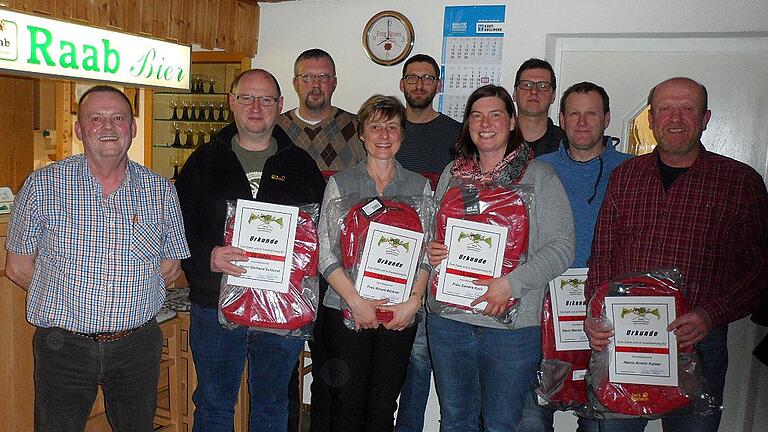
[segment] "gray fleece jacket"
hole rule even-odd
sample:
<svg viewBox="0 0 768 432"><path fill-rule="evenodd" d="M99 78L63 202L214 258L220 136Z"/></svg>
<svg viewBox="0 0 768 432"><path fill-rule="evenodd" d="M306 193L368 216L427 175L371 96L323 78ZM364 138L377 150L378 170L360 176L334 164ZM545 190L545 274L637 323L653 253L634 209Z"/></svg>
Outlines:
<svg viewBox="0 0 768 432"><path fill-rule="evenodd" d="M549 282L568 268L574 257L574 226L569 201L562 184L551 166L545 162L534 159L530 161L526 171L520 183L534 185L534 197L529 216L529 247L527 261L507 275L511 290L511 297L520 299L517 319L508 327L490 317L478 314L460 314L445 316L445 318L485 327L504 329L510 328L514 329L540 325L540 319L543 297ZM452 163L442 173L435 192L435 199L438 204L446 192L451 176ZM429 288L428 309L437 302Z"/></svg>

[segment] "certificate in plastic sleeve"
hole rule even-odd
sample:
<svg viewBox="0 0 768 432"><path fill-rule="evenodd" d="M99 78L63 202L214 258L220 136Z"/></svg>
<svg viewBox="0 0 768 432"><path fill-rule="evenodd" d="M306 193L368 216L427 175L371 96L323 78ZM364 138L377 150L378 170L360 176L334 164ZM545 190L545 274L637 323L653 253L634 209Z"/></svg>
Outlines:
<svg viewBox="0 0 768 432"><path fill-rule="evenodd" d="M562 275L549 282L549 289L553 310L553 320L556 351L568 351L589 349L588 339L583 329L583 322L586 316L586 304L584 292L584 288L587 276L588 268L572 268L565 271Z"/></svg>
<svg viewBox="0 0 768 432"><path fill-rule="evenodd" d="M238 200L235 217L232 244L246 251L249 261L236 263L247 271L241 276L227 275L227 284L270 290L284 293L288 292L298 214L298 208L246 200Z"/></svg>
<svg viewBox="0 0 768 432"><path fill-rule="evenodd" d="M452 218L447 218L445 242L448 247L448 257L443 261L438 281L436 300L458 305L467 306L487 291L487 286L475 285L472 281L480 279L490 279L501 275L507 232L507 228L499 226ZM486 301L474 306L477 310L486 308Z"/></svg>
<svg viewBox="0 0 768 432"><path fill-rule="evenodd" d="M606 317L614 323L614 336L610 338L611 362L609 370L609 378L611 382L671 386L678 386L677 351L677 342L674 333L666 330L667 325L676 318L674 296L623 296L621 297L605 297Z"/></svg>
<svg viewBox="0 0 768 432"><path fill-rule="evenodd" d="M388 304L398 304L408 300L419 264L419 257L424 237L423 233L412 231L375 222L370 222L355 286L361 297L372 299L388 299Z"/></svg>

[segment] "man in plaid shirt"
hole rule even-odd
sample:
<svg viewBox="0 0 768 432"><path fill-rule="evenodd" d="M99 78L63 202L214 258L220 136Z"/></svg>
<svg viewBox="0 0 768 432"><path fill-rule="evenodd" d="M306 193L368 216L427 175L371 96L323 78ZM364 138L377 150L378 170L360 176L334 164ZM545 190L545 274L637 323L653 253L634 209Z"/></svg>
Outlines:
<svg viewBox="0 0 768 432"><path fill-rule="evenodd" d="M677 267L686 280L684 294L689 312L673 320L667 330L674 332L681 347L695 346L709 393L721 404L727 366L727 328L729 323L750 314L764 299L768 280L768 196L762 177L748 165L706 150L699 139L710 118L705 87L689 78L671 78L654 87L649 96L649 123L658 144L654 152L627 161L614 171L597 221L585 294L589 299L600 284L622 274L659 268ZM709 416L694 413L663 418L664 431L717 431L720 421L719 413ZM588 317L584 326L592 348L598 352L605 348L613 334ZM600 431L642 431L647 423L644 419L600 420Z"/></svg>
<svg viewBox="0 0 768 432"><path fill-rule="evenodd" d="M103 390L108 419L115 431L149 432L153 430L162 343L162 335L155 318L165 298L165 289L180 273L180 260L189 256L178 199L174 188L167 180L128 159L127 152L136 133L130 102L122 92L110 86L95 86L80 97L75 133L84 144L85 154L71 157L32 173L17 196L8 231L7 276L28 291L27 320L37 327L33 342L35 361L35 431L80 431L84 428L99 387Z"/></svg>

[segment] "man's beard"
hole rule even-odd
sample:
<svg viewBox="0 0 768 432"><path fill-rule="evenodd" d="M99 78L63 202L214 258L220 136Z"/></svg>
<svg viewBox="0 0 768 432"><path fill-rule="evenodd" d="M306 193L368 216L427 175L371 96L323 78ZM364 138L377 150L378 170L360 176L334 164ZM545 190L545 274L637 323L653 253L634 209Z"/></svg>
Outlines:
<svg viewBox="0 0 768 432"><path fill-rule="evenodd" d="M436 93L428 94L424 96L426 97L419 96L415 98L411 96L407 91L404 95L408 106L415 109L423 109L431 106L436 95Z"/></svg>
<svg viewBox="0 0 768 432"><path fill-rule="evenodd" d="M327 104L327 100L322 92L318 94L322 96L320 99L314 100L311 99L312 93L309 93L305 98L305 106L311 111L321 111L325 108Z"/></svg>

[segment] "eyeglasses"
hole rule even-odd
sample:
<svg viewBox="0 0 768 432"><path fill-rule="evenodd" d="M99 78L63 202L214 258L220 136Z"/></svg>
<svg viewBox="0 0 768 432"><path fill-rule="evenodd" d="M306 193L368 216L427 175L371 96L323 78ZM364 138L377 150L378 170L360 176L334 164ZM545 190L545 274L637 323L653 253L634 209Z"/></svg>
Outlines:
<svg viewBox="0 0 768 432"><path fill-rule="evenodd" d="M320 83L326 84L332 81L336 76L332 74L322 73L319 74L307 73L304 74L300 74L295 76L295 77L306 83L310 83L317 79L318 79Z"/></svg>
<svg viewBox="0 0 768 432"><path fill-rule="evenodd" d="M517 86L519 89L526 90L531 90L535 86L538 90L543 91L550 91L552 88L552 83L547 81L538 81L536 82L528 80L520 80Z"/></svg>
<svg viewBox="0 0 768 432"><path fill-rule="evenodd" d="M428 75L423 75L421 76L413 74L408 74L403 77L406 83L411 84L416 84L420 80L426 85L432 85L438 78L434 76Z"/></svg>
<svg viewBox="0 0 768 432"><path fill-rule="evenodd" d="M234 95L233 93L234 98L239 104L246 105L251 105L257 102L261 106L267 107L275 105L279 98L271 96L257 96L248 94Z"/></svg>

